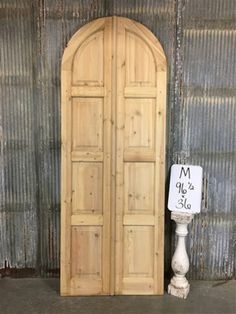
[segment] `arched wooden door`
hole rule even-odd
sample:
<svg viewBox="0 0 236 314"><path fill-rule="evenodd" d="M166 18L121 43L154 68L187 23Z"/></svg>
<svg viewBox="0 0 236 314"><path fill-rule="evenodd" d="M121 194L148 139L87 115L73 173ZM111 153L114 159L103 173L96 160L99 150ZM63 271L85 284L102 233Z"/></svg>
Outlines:
<svg viewBox="0 0 236 314"><path fill-rule="evenodd" d="M108 17L96 20L84 26L72 37L63 55L61 76L62 84L62 104L61 108L62 128L61 193L61 295L130 294L163 294L163 232L165 169L165 113L166 91L166 60L162 47L155 37L146 27L129 19L118 17Z"/></svg>

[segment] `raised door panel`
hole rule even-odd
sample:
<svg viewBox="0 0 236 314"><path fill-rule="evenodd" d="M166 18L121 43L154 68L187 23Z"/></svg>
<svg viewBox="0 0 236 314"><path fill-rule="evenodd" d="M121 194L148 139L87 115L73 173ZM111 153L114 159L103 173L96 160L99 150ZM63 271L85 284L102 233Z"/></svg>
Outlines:
<svg viewBox="0 0 236 314"><path fill-rule="evenodd" d="M89 280L92 279L99 279L101 282L101 273L102 275L101 266L101 259L102 245L101 240L102 238L101 227L93 226L72 226L72 258L73 262L71 272L73 277L77 277Z"/></svg>
<svg viewBox="0 0 236 314"><path fill-rule="evenodd" d="M103 181L103 170L102 163L98 162L73 162L72 177L72 214L81 213L91 214L98 213L102 213L103 205L102 199Z"/></svg>
<svg viewBox="0 0 236 314"><path fill-rule="evenodd" d="M153 163L126 162L124 166L125 167L124 172L125 170L124 177L124 189L125 203L124 210L125 214L148 214L152 215L154 211L154 188L155 184L154 179L154 167Z"/></svg>
<svg viewBox="0 0 236 314"><path fill-rule="evenodd" d="M93 150L102 151L103 139L103 98L85 98L79 97L77 98L73 98L72 105L72 129L73 147L73 151L80 150L90 151Z"/></svg>
<svg viewBox="0 0 236 314"><path fill-rule="evenodd" d="M124 229L124 245L127 249L124 255L124 278L133 277L148 277L152 278L153 274L153 229L146 226L126 226Z"/></svg>
<svg viewBox="0 0 236 314"><path fill-rule="evenodd" d="M72 81L73 85L88 86L104 86L104 31L100 30L95 33L89 36L78 48L74 56L73 65Z"/></svg>
<svg viewBox="0 0 236 314"><path fill-rule="evenodd" d="M126 69L125 78L126 82L126 86L155 86L156 78L156 66L154 57L152 51L140 34L136 34L131 30L127 28L125 34L125 45Z"/></svg>
<svg viewBox="0 0 236 314"><path fill-rule="evenodd" d="M76 293L81 295L88 294L98 294L102 289L103 280L102 279L102 226L73 226L71 232L71 246L72 250L71 255L71 260L73 261L71 265L71 288L76 291Z"/></svg>
<svg viewBox="0 0 236 314"><path fill-rule="evenodd" d="M125 160L140 160L155 161L155 153L154 149L155 141L155 99L135 98L126 98L125 101L125 141L124 154Z"/></svg>
<svg viewBox="0 0 236 314"><path fill-rule="evenodd" d="M154 228L149 226L132 226L128 225L124 227L124 258L123 281L122 294L153 294L154 284L153 276L154 274Z"/></svg>

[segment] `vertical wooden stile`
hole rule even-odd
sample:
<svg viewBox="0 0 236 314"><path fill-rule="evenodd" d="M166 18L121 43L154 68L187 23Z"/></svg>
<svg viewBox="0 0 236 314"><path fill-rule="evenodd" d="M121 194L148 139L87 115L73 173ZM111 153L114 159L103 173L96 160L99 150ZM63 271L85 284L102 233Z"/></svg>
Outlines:
<svg viewBox="0 0 236 314"><path fill-rule="evenodd" d="M125 30L118 19L116 26L117 30L116 34L117 38L117 45L116 56L117 62L116 67L117 71L116 100L116 107L117 105L116 114L116 177L116 211L115 215L116 219L116 258L115 263L116 267L115 272L115 294L122 294L122 283L123 261L123 214L124 198L123 194L124 186L124 170L123 163L124 141L124 118L124 95L123 93L124 89L124 85L125 51Z"/></svg>
<svg viewBox="0 0 236 314"><path fill-rule="evenodd" d="M105 223L103 229L104 227L103 249L104 251L103 266L102 270L104 283L103 284L103 294L110 294L110 289L111 267L110 261L111 251L111 191L112 193L111 186L111 163L112 153L111 149L112 133L111 115L112 91L112 20L111 18L107 20L106 25L104 32L104 87L105 91L104 98L104 114L103 118L104 128L104 186L103 201L104 219Z"/></svg>
<svg viewBox="0 0 236 314"><path fill-rule="evenodd" d="M70 265L71 245L67 246L68 242L70 245L70 228L71 206L71 163L68 161L70 157L70 150L71 142L69 134L71 133L71 126L70 122L71 110L71 106L66 106L70 101L71 89L70 91L71 81L71 77L69 69L64 67L61 73L61 83L63 87L61 94L61 135L62 139L61 150L61 176L63 179L61 182L61 256L60 265L61 271L60 290L62 295L68 293L68 287L70 287Z"/></svg>
<svg viewBox="0 0 236 314"><path fill-rule="evenodd" d="M111 265L110 269L111 273L110 284L110 295L115 295L115 254L116 232L116 158L113 157L116 156L116 117L117 99L116 95L117 77L117 72L116 68L117 60L117 53L116 55L117 47L117 17L113 17L112 24L112 51L111 55L112 57L112 88L111 123L112 143L111 141L112 158L111 181L111 230L110 228L111 236L111 256L110 261Z"/></svg>

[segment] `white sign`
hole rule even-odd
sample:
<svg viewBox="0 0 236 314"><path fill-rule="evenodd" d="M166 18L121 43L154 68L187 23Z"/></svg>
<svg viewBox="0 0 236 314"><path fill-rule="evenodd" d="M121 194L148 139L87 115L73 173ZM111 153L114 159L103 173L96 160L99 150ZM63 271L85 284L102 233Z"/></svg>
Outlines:
<svg viewBox="0 0 236 314"><path fill-rule="evenodd" d="M169 192L168 207L170 211L180 212L195 213L199 213L201 209L202 187L202 180L203 170L201 166L184 165L176 164L171 167L170 187Z"/></svg>

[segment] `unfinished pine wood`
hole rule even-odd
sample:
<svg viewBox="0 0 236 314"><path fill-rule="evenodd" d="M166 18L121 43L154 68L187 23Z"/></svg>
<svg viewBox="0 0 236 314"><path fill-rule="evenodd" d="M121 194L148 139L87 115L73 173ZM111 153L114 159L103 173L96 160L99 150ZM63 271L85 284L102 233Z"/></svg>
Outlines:
<svg viewBox="0 0 236 314"><path fill-rule="evenodd" d="M80 46L74 56L73 64L74 64L72 75L72 82L74 86L78 85L85 86L104 86L104 30L96 32L88 37Z"/></svg>
<svg viewBox="0 0 236 314"><path fill-rule="evenodd" d="M140 155L141 160L143 154L152 156L155 158L154 142L155 136L155 99L135 98L125 98L125 144L124 153L127 157L133 154Z"/></svg>
<svg viewBox="0 0 236 314"><path fill-rule="evenodd" d="M62 151L61 174L61 295L132 294L163 294L163 233L165 166L165 131L166 59L160 44L152 33L142 25L126 18L110 17L96 20L82 27L72 38L64 52L62 63Z"/></svg>
<svg viewBox="0 0 236 314"><path fill-rule="evenodd" d="M154 183L155 170L153 162L125 162L124 169L124 191L125 195L124 202L124 213L132 215L133 214L145 214L154 215L154 197L155 193L154 188Z"/></svg>
<svg viewBox="0 0 236 314"><path fill-rule="evenodd" d="M103 168L101 162L73 162L72 167L72 214L84 213L88 213L92 214L96 213L102 213L103 201L102 195L103 189L102 183L103 177Z"/></svg>
<svg viewBox="0 0 236 314"><path fill-rule="evenodd" d="M96 20L89 26L85 26L75 34L65 50L62 63L62 132L63 146L62 155L62 179L61 208L62 214L61 227L62 231L61 240L61 295L83 295L110 294L110 219L111 143L111 36L112 18ZM68 79L63 78L65 72ZM107 53L106 63L104 62Z"/></svg>
<svg viewBox="0 0 236 314"><path fill-rule="evenodd" d="M73 151L77 151L86 150L90 151L93 150L98 151L102 151L103 149L103 99L94 97L90 98L74 97L72 101L72 124L73 146Z"/></svg>
<svg viewBox="0 0 236 314"><path fill-rule="evenodd" d="M163 294L163 245L164 185L164 158L165 150L164 146L165 128L164 124L165 114L165 90L166 78L164 73L160 82L161 73L166 71L166 60L161 46L150 32L140 24L129 20L121 20L117 18L117 130L116 134L117 142L116 169L116 280L115 294ZM159 91L163 89L163 94Z"/></svg>

